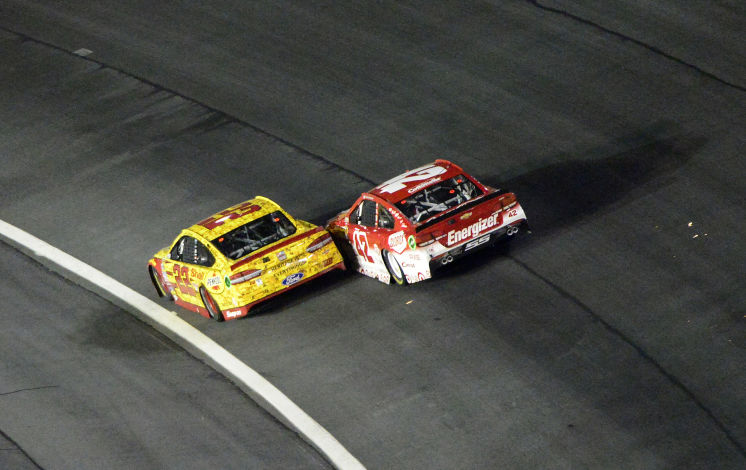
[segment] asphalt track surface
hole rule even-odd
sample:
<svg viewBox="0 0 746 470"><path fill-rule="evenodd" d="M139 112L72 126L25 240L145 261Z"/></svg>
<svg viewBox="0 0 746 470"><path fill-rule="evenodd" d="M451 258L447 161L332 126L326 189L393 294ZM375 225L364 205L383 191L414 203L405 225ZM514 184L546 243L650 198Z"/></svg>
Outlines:
<svg viewBox="0 0 746 470"><path fill-rule="evenodd" d="M315 450L254 403L234 385L208 366L197 361L175 344L132 316L97 296L58 276L5 244L0 244L1 273L4 281L0 288L5 308L0 336L3 369L0 373L0 426L4 440L0 454L0 469L68 468L72 469L193 468L331 468Z"/></svg>
<svg viewBox="0 0 746 470"><path fill-rule="evenodd" d="M743 51L746 11L741 2L526 2L222 2L218 11L198 2L96 2L6 2L0 3L0 153L3 157L1 218L78 257L142 293L153 295L145 269L146 259L184 227L213 212L257 194L269 196L297 215L321 223L375 183L441 156L452 159L489 184L515 190L525 208L534 231L512 243L464 260L425 283L398 289L352 273L330 275L266 305L253 317L217 325L187 312L179 314L267 377L371 468L743 468L746 463L746 241L746 162L743 153L746 130L746 58ZM4 436L23 448L27 441L0 422ZM277 442L275 468L282 468L286 447ZM10 269L25 270L20 257L7 256ZM58 290L57 306L79 301ZM85 58L69 53L83 48L93 51ZM19 336L29 326L17 322Z"/></svg>

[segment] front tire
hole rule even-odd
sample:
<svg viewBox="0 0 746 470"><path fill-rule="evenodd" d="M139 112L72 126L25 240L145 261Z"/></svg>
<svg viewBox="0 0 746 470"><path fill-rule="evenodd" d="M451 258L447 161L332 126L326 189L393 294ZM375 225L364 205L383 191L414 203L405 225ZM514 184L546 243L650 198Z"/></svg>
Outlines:
<svg viewBox="0 0 746 470"><path fill-rule="evenodd" d="M401 285L405 285L407 282L405 276L401 267L395 257L394 254L386 250L382 250L382 257L385 265L392 278L396 284Z"/></svg>
<svg viewBox="0 0 746 470"><path fill-rule="evenodd" d="M200 287L199 292L204 305L210 317L215 320L219 322L225 321L223 315L217 303L211 295L204 287Z"/></svg>
<svg viewBox="0 0 746 470"><path fill-rule="evenodd" d="M166 291L159 274L152 266L149 266L149 273L153 284L156 290L159 297L166 297L170 301L174 301L173 297L170 292Z"/></svg>

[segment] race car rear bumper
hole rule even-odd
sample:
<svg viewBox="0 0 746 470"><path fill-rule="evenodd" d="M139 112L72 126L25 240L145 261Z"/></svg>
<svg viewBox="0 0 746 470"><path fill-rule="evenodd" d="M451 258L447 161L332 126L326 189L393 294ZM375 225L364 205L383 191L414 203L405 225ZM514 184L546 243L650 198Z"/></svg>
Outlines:
<svg viewBox="0 0 746 470"><path fill-rule="evenodd" d="M512 224L506 225L498 229L474 238L433 257L430 261L430 267L431 271L447 265L459 258L495 244L500 241L515 236L522 230L528 230L528 224L526 218Z"/></svg>
<svg viewBox="0 0 746 470"><path fill-rule="evenodd" d="M310 276L305 278L300 281L247 304L239 307L226 309L222 312L226 320L236 319L248 315L249 311L254 308L257 304L264 302L280 294L306 283L334 270L346 270L344 262L340 260L340 262Z"/></svg>

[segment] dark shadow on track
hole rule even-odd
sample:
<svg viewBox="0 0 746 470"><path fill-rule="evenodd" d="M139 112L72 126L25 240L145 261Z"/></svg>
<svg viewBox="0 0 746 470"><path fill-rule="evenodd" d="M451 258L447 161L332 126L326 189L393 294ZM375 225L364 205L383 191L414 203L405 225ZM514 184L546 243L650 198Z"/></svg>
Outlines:
<svg viewBox="0 0 746 470"><path fill-rule="evenodd" d="M581 301L513 256L526 247L550 238L558 231L610 210L615 206L632 203L672 182L678 169L687 163L706 143L706 139L688 136L649 140L627 151L605 158L597 157L598 152L590 152L586 158L546 166L500 183L494 177L482 179L488 184L515 192L527 213L532 233L481 251L479 255L465 257L438 271L428 289L436 289L462 275L485 268L488 264L509 258L580 308L580 313L536 316L536 312L526 316L497 311L478 312L479 320L491 331L511 331L510 342L538 361L568 384L594 383L588 395L621 424L625 422L627 410L603 395L602 390L623 390L626 396L644 396L654 389L653 396L667 397L667 406L677 407L675 396L666 391L666 381L680 391L711 420L742 456L746 455L742 444L726 424L710 408L707 404L630 337ZM594 343L595 339L587 325L587 317L617 338L619 348L630 347L663 378L655 384L641 383L636 371L619 368L607 375L600 374L590 366L572 364L573 349L581 345L602 350L608 345ZM660 422L666 419L659 410L650 409L648 413Z"/></svg>
<svg viewBox="0 0 746 470"><path fill-rule="evenodd" d="M504 181L497 176L474 175L481 181L491 186L515 192L527 214L531 232L529 236L524 232L509 242L498 243L495 247L482 250L475 256L467 256L437 271L435 277L451 277L479 267L505 256L527 244L546 239L559 230L574 225L608 210L614 205L629 203L672 182L673 174L696 154L706 143L706 139L687 135L660 138L656 134L670 135L670 124L664 123L652 130L622 137L611 143L619 147L629 143L638 143L632 149L608 157L608 148L594 149L584 153L583 158L551 164ZM339 209L311 219L314 224L323 225L338 214ZM284 302L275 298L267 302L267 311L275 310L272 304ZM568 159L563 154L549 160L559 161ZM339 282L345 275L341 275L334 283Z"/></svg>
<svg viewBox="0 0 746 470"><path fill-rule="evenodd" d="M518 249L526 243L538 242L552 236L557 231L582 222L590 217L597 216L617 205L630 203L672 182L675 172L696 154L706 144L706 139L688 136L671 137L656 139L643 133L623 138L618 142L641 142L631 150L603 158L603 149L586 152L584 158L549 165L526 173L505 181L493 176L479 178L488 185L515 192L527 215L531 230L529 240L525 233L512 243L499 243L495 249L482 250L480 256L467 256L439 271L435 276L450 276L488 263L496 257L507 255L509 251ZM555 160L562 160L567 158L559 155Z"/></svg>
<svg viewBox="0 0 746 470"><path fill-rule="evenodd" d="M531 228L529 236L524 232L515 239L478 252L437 271L434 277L444 279L473 270L518 251L523 247L547 238L557 231L609 210L613 205L629 203L671 182L672 174L689 160L706 143L705 139L688 136L670 137L657 139L646 133L619 138L617 143L639 142L633 149L603 158L604 148L586 152L583 158L548 165L504 181L494 176L478 177L486 184L515 192L526 211ZM336 271L257 305L245 319L277 313L305 301L311 296L319 295L352 280L350 274L356 275L349 268L347 272ZM323 225L340 211L336 210L311 219L314 223ZM559 155L556 160L567 159Z"/></svg>
<svg viewBox="0 0 746 470"><path fill-rule="evenodd" d="M668 138L647 143L620 154L605 158L592 158L551 165L528 173L504 182L503 187L516 193L526 211L532 227L539 233L560 229L577 223L590 216L597 215L614 204L629 202L670 183L668 177L688 161L705 143L705 139L689 138Z"/></svg>

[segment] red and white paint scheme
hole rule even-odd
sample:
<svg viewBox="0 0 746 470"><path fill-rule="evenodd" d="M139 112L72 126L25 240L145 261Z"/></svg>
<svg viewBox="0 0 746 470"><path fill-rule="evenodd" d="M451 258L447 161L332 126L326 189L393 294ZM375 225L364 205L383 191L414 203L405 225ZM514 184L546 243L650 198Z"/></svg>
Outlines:
<svg viewBox="0 0 746 470"><path fill-rule="evenodd" d="M350 208L329 221L327 228L346 253L351 265L361 273L389 284L392 278L398 284L412 283L430 278L433 270L477 248L489 245L504 237L514 236L526 222L526 216L515 195L486 186L467 174L458 166L448 161L439 159L432 163L410 171L389 180L361 195Z"/></svg>

